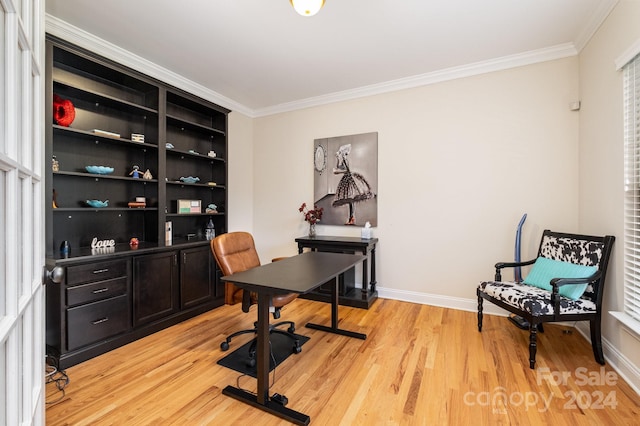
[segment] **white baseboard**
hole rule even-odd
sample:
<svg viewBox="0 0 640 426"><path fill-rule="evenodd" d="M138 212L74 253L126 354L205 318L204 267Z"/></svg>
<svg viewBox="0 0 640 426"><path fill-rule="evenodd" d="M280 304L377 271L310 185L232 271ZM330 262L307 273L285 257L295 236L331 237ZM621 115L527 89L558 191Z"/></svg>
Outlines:
<svg viewBox="0 0 640 426"><path fill-rule="evenodd" d="M614 346L609 341L603 337L602 339L603 353L606 361L630 386L636 393L640 395L640 369L635 365ZM584 338L591 343L590 332L587 322L579 322L575 327Z"/></svg>
<svg viewBox="0 0 640 426"><path fill-rule="evenodd" d="M477 312L477 299L462 298L438 295L402 290L392 289L381 287L377 287L378 294L380 298L397 300L454 309L473 312ZM608 340L602 338L603 352L607 363L632 387L634 391L640 395L640 368L632 363L628 358L620 353ZM508 316L509 312L490 303L483 303L483 313L502 316ZM577 331L590 343L590 336L589 327L587 322L579 322L574 325ZM567 326L573 326L573 323L566 323Z"/></svg>
<svg viewBox="0 0 640 426"><path fill-rule="evenodd" d="M390 299L454 309L472 312L477 312L477 299L472 299L460 298L422 293L404 290L390 289L381 287L377 287L378 294L380 298ZM483 313L502 316L508 316L509 312L495 305L488 303L483 303Z"/></svg>

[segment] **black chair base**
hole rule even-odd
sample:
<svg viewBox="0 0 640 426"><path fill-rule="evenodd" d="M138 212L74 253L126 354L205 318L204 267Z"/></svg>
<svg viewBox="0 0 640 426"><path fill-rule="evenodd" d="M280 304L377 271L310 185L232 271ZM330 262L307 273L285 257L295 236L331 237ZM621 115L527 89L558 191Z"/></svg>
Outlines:
<svg viewBox="0 0 640 426"><path fill-rule="evenodd" d="M295 323L291 321L284 321L269 325L269 334L276 333L289 337L293 341L292 353L297 354L301 352L302 350L298 337L294 334L295 330ZM254 323L254 329L241 330L233 333L226 338L220 345L221 351L228 351L230 342L233 338L240 335L252 333L257 337L257 323ZM254 338L249 348L247 362L247 366L254 367L256 362L255 358L256 356L256 352L257 338ZM288 329L284 330L277 328L284 325L288 325Z"/></svg>

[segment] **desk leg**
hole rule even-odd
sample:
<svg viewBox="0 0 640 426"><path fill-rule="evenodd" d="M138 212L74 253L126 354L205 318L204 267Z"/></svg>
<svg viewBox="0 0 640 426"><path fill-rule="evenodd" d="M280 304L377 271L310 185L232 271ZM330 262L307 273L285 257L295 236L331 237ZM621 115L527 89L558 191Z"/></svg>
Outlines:
<svg viewBox="0 0 640 426"><path fill-rule="evenodd" d="M366 334L351 331L338 328L338 305L339 299L338 295L339 289L339 277L335 277L331 292L331 327L329 327L313 323L307 323L305 327L323 331L360 339L365 340L366 338Z"/></svg>
<svg viewBox="0 0 640 426"><path fill-rule="evenodd" d="M370 268L371 273L370 274L371 278L370 287L370 291L372 294L376 292L376 274L375 272L376 268L375 255L376 255L375 251L376 249L374 244L371 251L371 270Z"/></svg>
<svg viewBox="0 0 640 426"><path fill-rule="evenodd" d="M365 259L362 264L362 285L361 294L362 298L366 300L368 297L368 259ZM364 255L367 256L367 253L365 249Z"/></svg>
<svg viewBox="0 0 640 426"><path fill-rule="evenodd" d="M344 279L342 274L339 276L334 278L334 284L331 290L331 330L338 330L338 318L339 296L339 292L340 278Z"/></svg>
<svg viewBox="0 0 640 426"><path fill-rule="evenodd" d="M308 425L310 422L310 417L302 413L289 409L278 403L270 401L269 394L269 368L270 362L269 358L270 354L269 345L269 308L270 296L258 293L257 346L256 360L257 366L257 396L233 386L228 386L223 389L222 393L260 409L282 418L297 425Z"/></svg>
<svg viewBox="0 0 640 426"><path fill-rule="evenodd" d="M257 341L256 363L257 369L257 402L264 405L269 399L269 335L269 297L263 294L259 294L258 299Z"/></svg>

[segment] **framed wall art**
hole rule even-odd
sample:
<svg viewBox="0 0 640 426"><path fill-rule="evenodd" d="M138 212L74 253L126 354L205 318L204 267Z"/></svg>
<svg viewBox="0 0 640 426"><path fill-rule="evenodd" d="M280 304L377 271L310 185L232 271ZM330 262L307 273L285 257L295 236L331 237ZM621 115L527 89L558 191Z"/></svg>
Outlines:
<svg viewBox="0 0 640 426"><path fill-rule="evenodd" d="M323 208L324 212L321 224L328 225L363 226L368 222L373 226L377 226L378 164L377 154L378 150L378 136L377 132L368 133L319 139L314 140L313 151L314 185L314 204Z"/></svg>

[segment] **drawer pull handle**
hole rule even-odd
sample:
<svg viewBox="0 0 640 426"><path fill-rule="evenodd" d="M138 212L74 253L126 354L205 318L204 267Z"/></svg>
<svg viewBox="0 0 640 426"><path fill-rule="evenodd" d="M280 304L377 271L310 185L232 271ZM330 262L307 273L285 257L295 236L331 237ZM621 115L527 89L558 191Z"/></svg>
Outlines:
<svg viewBox="0 0 640 426"><path fill-rule="evenodd" d="M98 274L106 272L110 271L109 270L108 268L105 268L103 269L94 270L93 273L94 274Z"/></svg>
<svg viewBox="0 0 640 426"><path fill-rule="evenodd" d="M108 317L103 317L105 318L102 318L98 320L92 321L92 324L95 325L108 321Z"/></svg>
<svg viewBox="0 0 640 426"><path fill-rule="evenodd" d="M100 288L102 289L97 289L92 292L93 294L97 294L106 292L110 289L106 288Z"/></svg>

